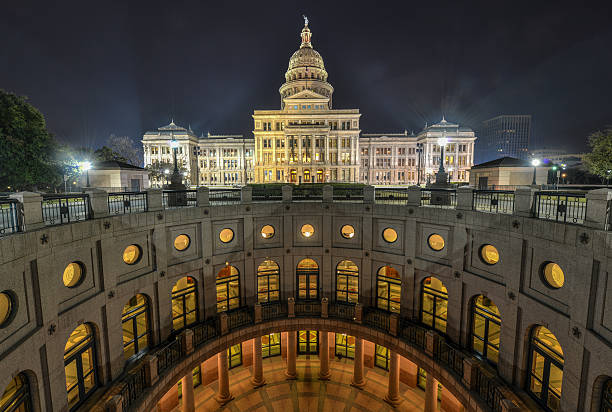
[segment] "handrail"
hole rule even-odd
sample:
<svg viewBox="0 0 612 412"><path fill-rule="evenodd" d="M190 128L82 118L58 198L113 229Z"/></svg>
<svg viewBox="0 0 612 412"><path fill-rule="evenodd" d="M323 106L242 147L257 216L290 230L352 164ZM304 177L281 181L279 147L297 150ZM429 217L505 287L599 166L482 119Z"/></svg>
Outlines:
<svg viewBox="0 0 612 412"><path fill-rule="evenodd" d="M88 194L75 194L53 195L43 194L41 206L43 222L47 225L55 225L79 221L91 219L91 209Z"/></svg>
<svg viewBox="0 0 612 412"><path fill-rule="evenodd" d="M374 307L362 307L363 318L362 323L373 329L391 333L390 326L392 316L398 317L396 337L428 354L448 371L456 380L464 385L470 385L462 379L464 375L464 361L469 358L476 359L441 335L434 335L433 346L429 350L428 337L431 330L408 319ZM258 321L252 317L257 308L244 306L231 311L218 314L190 327L193 332L193 347L197 348L212 340L232 331L254 323L273 320L289 316L287 309L287 301L277 301L260 305L262 318ZM505 398L502 388L506 385L496 376L491 374L487 366L477 362L474 367L475 379L473 387L467 387L468 392L472 390L494 411L501 411L502 402ZM144 393L146 388L146 368L141 364L133 368L128 374L124 375L116 382L120 384L123 410L127 411ZM191 353L183 353L182 339L186 336L182 334L151 352L157 361L157 373L159 377ZM350 322L361 323L355 317L351 318L349 314L355 314L355 305L344 302L333 302L328 304L329 315ZM314 317L324 317L321 307L323 303L319 301L297 302L288 302L295 307L295 316ZM219 321L222 316L227 316L228 322L226 331L219 327Z"/></svg>
<svg viewBox="0 0 612 412"><path fill-rule="evenodd" d="M22 231L23 230L22 221L22 208L20 203L16 199L6 198L0 198L0 236L6 235Z"/></svg>

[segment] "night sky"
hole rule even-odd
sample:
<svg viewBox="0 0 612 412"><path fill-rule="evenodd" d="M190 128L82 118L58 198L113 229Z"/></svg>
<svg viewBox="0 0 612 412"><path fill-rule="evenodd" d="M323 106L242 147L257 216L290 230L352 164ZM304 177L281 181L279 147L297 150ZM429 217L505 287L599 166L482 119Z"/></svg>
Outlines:
<svg viewBox="0 0 612 412"><path fill-rule="evenodd" d="M334 92L334 108L360 108L363 132L416 131L445 115L447 119L479 130L481 120L500 114L533 114L535 145L584 151L587 134L612 122L612 28L609 3L582 9L581 2L482 2L345 2L333 1L267 2L211 1L33 2L25 0L0 4L0 88L25 96L44 113L50 130L62 141L93 148L104 144L110 134L129 136L139 140L143 133L168 123L173 116L177 124L192 127L196 133L242 133L251 138L253 109L280 109L279 91L291 55L299 46L303 13L309 17L314 48L322 54Z"/></svg>

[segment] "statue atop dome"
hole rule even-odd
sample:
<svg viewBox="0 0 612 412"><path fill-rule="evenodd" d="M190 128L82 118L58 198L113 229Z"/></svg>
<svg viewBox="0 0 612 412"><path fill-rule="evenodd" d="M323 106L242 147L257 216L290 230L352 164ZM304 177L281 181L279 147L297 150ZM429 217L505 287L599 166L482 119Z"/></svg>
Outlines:
<svg viewBox="0 0 612 412"><path fill-rule="evenodd" d="M303 15L305 26L307 26L309 22L307 16Z"/></svg>

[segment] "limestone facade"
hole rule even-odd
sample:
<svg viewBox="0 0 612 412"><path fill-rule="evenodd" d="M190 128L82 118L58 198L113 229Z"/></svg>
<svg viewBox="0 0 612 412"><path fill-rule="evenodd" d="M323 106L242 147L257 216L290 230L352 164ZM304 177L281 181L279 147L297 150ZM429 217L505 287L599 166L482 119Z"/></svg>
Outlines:
<svg viewBox="0 0 612 412"><path fill-rule="evenodd" d="M598 411L603 381L612 377L612 309L609 274L612 270L612 233L585 225L570 225L527 217L531 206L528 197L517 198L514 215L484 213L471 210L471 202L458 195L457 210L407 205L376 204L372 197L361 203L312 202L251 202L248 191L243 191L243 203L215 207L205 202L195 207L161 210L160 192L150 189L149 212L105 217L103 207L96 206L95 219L64 225L32 229L0 238L0 291L9 291L14 300L14 312L0 330L0 389L21 372L28 378L35 411L67 411L64 352L68 337L77 326L86 323L93 329L98 388L90 398L92 402L130 367L124 358L121 319L123 306L137 293L147 296L150 307L150 347L159 346L172 335L171 290L178 280L188 275L194 279L197 292L197 320L217 315L216 275L229 263L238 270L240 306L255 304L257 297L257 267L267 258L276 261L280 268L280 300L297 297L296 267L301 259L310 258L319 265L319 297L335 301L337 263L350 258L359 268L359 304L375 307L377 295L377 270L386 265L396 270L401 278L401 316L418 322L421 314L423 280L434 275L448 290L447 338L466 351L471 351L471 305L475 296L484 295L496 304L502 316L499 361L495 371L531 409L538 409L525 391L529 366L529 337L534 326L543 325L555 335L563 350L563 389L559 411ZM360 334L373 342L384 344L416 363L422 356L393 337L357 325L302 319L276 325L279 332L315 327L325 330ZM274 323L227 335L199 353L210 355L238 341L275 330ZM565 272L565 286L551 289L543 280L541 268L546 262L556 262ZM610 193L589 198L588 222L603 220ZM81 262L85 272L82 281L73 287L64 286L61 275L70 262ZM421 361L450 391L454 381L430 358ZM480 258L482 245L494 245L499 252L499 261L492 266ZM128 245L138 245L143 255L133 264L125 264L121 256ZM179 252L173 245L180 234L187 234L192 241L188 249ZM443 250L435 251L427 243L432 234L438 234L446 241ZM399 236L393 244L383 239L382 232L389 227L395 230ZM356 235L348 239L341 235L341 228L348 223L354 227ZM264 225L273 225L276 234L266 239L259 233ZM229 242L220 241L220 231L230 228L235 235ZM306 239L300 232L304 223L314 226L314 234ZM192 356L184 362L185 371L199 360ZM458 389L458 400L470 398ZM163 388L174 384L164 377Z"/></svg>

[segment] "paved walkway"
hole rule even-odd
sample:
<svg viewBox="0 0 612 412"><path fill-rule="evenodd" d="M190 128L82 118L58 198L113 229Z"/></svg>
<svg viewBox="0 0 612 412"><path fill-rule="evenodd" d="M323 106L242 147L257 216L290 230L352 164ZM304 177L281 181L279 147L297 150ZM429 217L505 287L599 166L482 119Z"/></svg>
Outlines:
<svg viewBox="0 0 612 412"><path fill-rule="evenodd" d="M195 388L195 397L196 411L253 412L377 412L400 411L424 411L424 392L418 388L412 388L400 383L400 391L403 401L395 410L383 400L386 393L388 373L380 368L365 368L367 384L362 391L350 386L353 369L353 360L329 360L333 378L329 381L318 381L319 363L318 356L308 360L305 356L300 356L297 361L298 380L288 381L284 375L285 363L280 356L263 360L264 374L267 384L259 389L254 389L250 383L251 368L239 367L229 371L230 377L230 389L235 398L223 407L219 406L214 397L217 390L217 382ZM172 412L180 412L180 405Z"/></svg>

